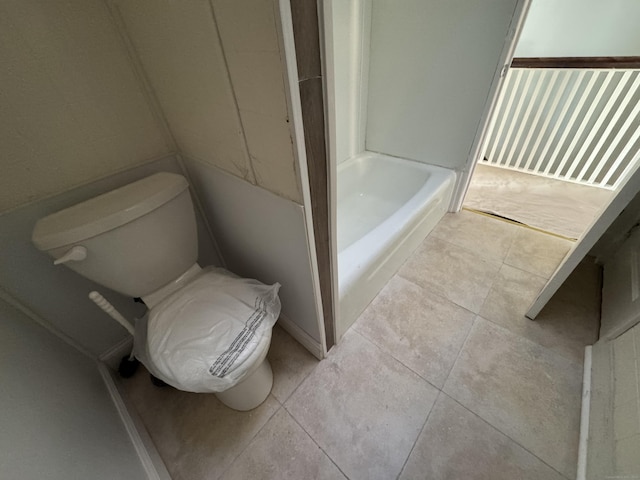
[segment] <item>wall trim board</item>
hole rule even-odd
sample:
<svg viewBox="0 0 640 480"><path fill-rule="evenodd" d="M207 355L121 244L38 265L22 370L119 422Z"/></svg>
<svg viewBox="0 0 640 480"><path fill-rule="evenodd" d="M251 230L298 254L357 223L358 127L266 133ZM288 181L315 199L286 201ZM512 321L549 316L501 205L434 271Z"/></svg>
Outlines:
<svg viewBox="0 0 640 480"><path fill-rule="evenodd" d="M330 225L330 238L331 284L333 296L333 304L334 331L337 332L340 318L339 300L338 265L337 236L337 171L338 161L336 131L336 111L335 102L336 94L335 90L334 47L333 36L326 34L327 29L332 29L333 9L333 1L322 1L321 27L320 31L323 36L322 60L323 78L325 79L323 91L325 107L325 129L328 163L327 167L328 187L328 199L329 205L328 210ZM362 147L364 148L364 128L361 132ZM335 343L339 342L340 338L334 338Z"/></svg>
<svg viewBox="0 0 640 480"><path fill-rule="evenodd" d="M154 444L145 427L124 393L118 385L119 381L114 378L114 374L103 362L97 362L97 368L126 430L139 458L143 468L149 480L171 480L171 477Z"/></svg>
<svg viewBox="0 0 640 480"><path fill-rule="evenodd" d="M323 345L315 340L297 325L287 317L281 314L277 322L281 327L318 359L321 360L327 355Z"/></svg>
<svg viewBox="0 0 640 480"><path fill-rule="evenodd" d="M475 135L465 167L460 171L456 171L456 184L449 211L454 212L460 211L467 191L477 164L479 160L479 156L491 124L495 119L494 112L500 92L503 86L506 73L515 53L518 40L522 32L527 14L531 4L532 0L518 0L515 6L508 32L496 69L486 100L483 114L479 120Z"/></svg>
<svg viewBox="0 0 640 480"><path fill-rule="evenodd" d="M133 348L133 337L126 337L109 348L99 355L98 360L106 365L115 371L118 369L120 361L124 356L128 356L131 352Z"/></svg>
<svg viewBox="0 0 640 480"><path fill-rule="evenodd" d="M324 324L324 334L327 350L335 344L335 320L336 304L332 278L336 272L332 272L330 242L331 229L329 206L328 162L326 148L324 108L324 82L321 63L320 21L321 15L316 1L290 2L280 0L283 30L285 34L285 51L290 82L291 99L300 106L300 129L296 134L297 139L303 135L306 155L306 169L308 173L309 196L306 211L311 214L313 231L319 288ZM291 80L297 80L298 93L293 92ZM297 72L292 72L292 65L297 65Z"/></svg>
<svg viewBox="0 0 640 480"><path fill-rule="evenodd" d="M580 428L577 471L576 480L586 480L586 471L588 450L589 424L590 411L591 389L592 352L592 346L586 346L585 351L583 370L583 382L581 407Z"/></svg>
<svg viewBox="0 0 640 480"><path fill-rule="evenodd" d="M54 325L38 315L33 311L17 299L15 298L0 285L0 301L3 301L9 305L22 313L39 325L44 328L52 334L59 338L64 342L89 358L95 360L96 356L91 353L86 349L82 345L59 329Z"/></svg>
<svg viewBox="0 0 640 480"><path fill-rule="evenodd" d="M278 11L275 16L277 30L285 67L285 91L290 122L294 154L297 163L303 200L306 232L312 272L316 312L319 319L323 319L319 324L322 341L322 358L334 342L333 333L335 330L335 293L331 292L332 301L329 307L330 311L326 312L326 306L323 302L323 298L318 261L315 225L306 148L305 132L299 83L298 62L294 32L293 19L290 0L275 0Z"/></svg>
<svg viewBox="0 0 640 480"><path fill-rule="evenodd" d="M614 471L614 430L612 414L614 406L614 370L613 347L610 341L599 341L592 346L591 361L591 383L589 404L589 426L585 457L585 478L595 479L606 478Z"/></svg>

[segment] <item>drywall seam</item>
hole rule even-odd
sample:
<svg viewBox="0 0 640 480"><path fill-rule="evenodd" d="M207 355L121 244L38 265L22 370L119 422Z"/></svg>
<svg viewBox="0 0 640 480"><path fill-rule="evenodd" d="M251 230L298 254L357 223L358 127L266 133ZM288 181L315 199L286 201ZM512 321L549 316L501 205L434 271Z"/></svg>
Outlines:
<svg viewBox="0 0 640 480"><path fill-rule="evenodd" d="M55 326L37 314L11 295L0 285L0 299L14 308L18 310L36 323L44 328L51 333L59 338L67 344L86 356L91 359L96 360L96 356L92 354L72 338L63 332Z"/></svg>
<svg viewBox="0 0 640 480"><path fill-rule="evenodd" d="M139 82L141 89L156 120L164 134L166 146L175 153L178 150L177 143L165 115L160 103L133 43L119 8L115 0L105 0L107 8L115 28L121 39L126 55Z"/></svg>
<svg viewBox="0 0 640 480"><path fill-rule="evenodd" d="M144 426L135 413L134 409L129 406L123 397L109 369L104 363L98 362L97 367L110 396L140 460L143 468L149 480L171 480L169 473Z"/></svg>
<svg viewBox="0 0 640 480"><path fill-rule="evenodd" d="M135 168L163 160L169 158L175 158L175 152L170 152L172 153L165 154L149 159L145 159L139 162L128 165L95 178L91 178L77 184L67 187L63 190L58 191L42 196L40 196L29 201L0 212L0 216L11 213L15 211L36 203L42 202L70 191L99 181Z"/></svg>
<svg viewBox="0 0 640 480"><path fill-rule="evenodd" d="M226 49L221 36L215 11L212 0L209 0L209 4L212 20L215 27L217 37L222 54L227 79L232 95L234 104L242 130L242 136L244 149L250 170L251 176L253 180L252 184L258 185L258 179L255 173L255 169L253 165L253 160L250 153L246 136L244 123L238 102L234 85L232 80L227 58ZM244 180L248 180L245 176Z"/></svg>
<svg viewBox="0 0 640 480"><path fill-rule="evenodd" d="M176 156L178 163L184 174L188 180L194 194L195 205L198 210L208 232L210 240L213 245L218 257L221 262L223 267L227 267L226 261L220 250L218 242L216 240L208 218L203 207L200 197L201 196L196 187L195 183L192 181L190 173L184 162L181 154L177 152Z"/></svg>

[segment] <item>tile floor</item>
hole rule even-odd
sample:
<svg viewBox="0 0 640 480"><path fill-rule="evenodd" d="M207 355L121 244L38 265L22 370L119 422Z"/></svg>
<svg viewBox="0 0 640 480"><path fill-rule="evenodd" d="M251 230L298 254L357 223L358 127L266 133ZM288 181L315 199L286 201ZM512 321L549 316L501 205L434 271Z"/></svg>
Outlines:
<svg viewBox="0 0 640 480"><path fill-rule="evenodd" d="M534 322L524 319L524 311L570 247L572 243L482 215L464 211L445 218L391 280L322 363L317 361L279 327L275 327L270 357L274 372L274 389L263 405L248 413L235 412L221 405L214 396L154 388L143 371L123 383L175 480L218 479L536 479L575 479L579 428L583 347L596 341L599 321L599 270L587 264L581 265Z"/></svg>

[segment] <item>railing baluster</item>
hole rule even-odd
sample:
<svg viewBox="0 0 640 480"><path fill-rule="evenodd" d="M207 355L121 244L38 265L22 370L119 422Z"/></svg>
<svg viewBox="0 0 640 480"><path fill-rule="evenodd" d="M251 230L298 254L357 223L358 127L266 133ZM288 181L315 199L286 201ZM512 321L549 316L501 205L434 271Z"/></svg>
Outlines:
<svg viewBox="0 0 640 480"><path fill-rule="evenodd" d="M613 174L617 169L625 158L627 153L628 153L640 136L640 128L637 128L630 139L627 142L625 146L618 156L613 165L609 167L608 172L600 183L606 185L609 181ZM638 115L640 111L640 103L637 103L627 118L604 155L605 158L612 153L618 145L631 125ZM589 180L591 183L595 183L595 180L599 171L593 173Z"/></svg>
<svg viewBox="0 0 640 480"><path fill-rule="evenodd" d="M637 96L640 88L640 69L554 69L550 75L548 69L514 68L507 73L504 88L496 104L494 115L490 122L479 162L486 164L572 182L613 189L635 161L633 157L640 157L640 128L636 128L640 122L640 101L635 106L619 128L618 125L623 114ZM613 162L610 155L619 150L619 154Z"/></svg>
<svg viewBox="0 0 640 480"><path fill-rule="evenodd" d="M548 151L552 145L554 140L570 106L586 74L585 70L579 72L571 89L563 105L550 134L547 138L547 142L544 147L542 152L534 168L534 172L540 172L540 168L544 159L545 159ZM568 72L569 76L572 73Z"/></svg>
<svg viewBox="0 0 640 480"><path fill-rule="evenodd" d="M514 168L521 169L521 163L527 148L536 129L542 113L555 84L558 76L558 71L554 70L545 89L543 96L523 144L514 165ZM530 109L538 98L538 92L547 76L545 70L541 70L537 87L529 106ZM524 168L527 168L529 163L528 161Z"/></svg>
<svg viewBox="0 0 640 480"><path fill-rule="evenodd" d="M640 86L640 75L636 75L636 77L613 116L607 124L607 126L599 139L577 177L576 180L583 181L593 162L611 134L611 132L618 122L625 108L629 103ZM610 110L618 99L622 91L631 78L632 71L624 72L623 77L618 84L616 90L609 100L608 106ZM594 171L600 172L606 163L607 159L603 156L599 163ZM608 113L603 112L598 120L603 122ZM587 179L586 183L590 183Z"/></svg>
<svg viewBox="0 0 640 480"><path fill-rule="evenodd" d="M539 133L533 146L528 160L525 166L525 170L529 170L531 163L535 157L535 154L548 128L550 122L553 117L553 113L556 111L559 102L565 92L571 76L571 72L564 71L562 76L564 77L559 88L555 91L553 100ZM543 104L540 109L541 112L545 109ZM532 170L537 172L537 164Z"/></svg>
<svg viewBox="0 0 640 480"><path fill-rule="evenodd" d="M586 113L578 125L578 128L565 152L555 173L554 177L558 178L562 176L562 171L565 167L566 163L574 152L575 148L598 105L599 105L607 88L613 77L604 72L604 81L598 89L593 100ZM592 90L590 90L584 92L582 97L586 102ZM603 76L603 72L594 72L594 75ZM580 157L576 156L573 161L579 163Z"/></svg>
<svg viewBox="0 0 640 480"><path fill-rule="evenodd" d="M551 168L555 163L557 157L569 134L572 129L575 122L585 103L586 103L587 95L582 95L578 100L578 102L565 126L560 139L555 148L543 173L547 176ZM585 92L591 91L597 79L597 72L593 72L585 88ZM571 104L573 100L573 98L567 101Z"/></svg>
<svg viewBox="0 0 640 480"><path fill-rule="evenodd" d="M532 71L526 71L526 80L524 85L522 94L521 94L515 110L513 118L506 136L504 147L502 151L504 152L511 143L512 134L515 126L519 123L519 127L513 139L513 143L509 151L508 156L502 165L511 166L510 162L517 147L520 139L523 126L525 122L524 116L526 116L533 102L530 101L525 115L521 118L521 111L525 100L529 91L533 76L534 76Z"/></svg>
<svg viewBox="0 0 640 480"><path fill-rule="evenodd" d="M522 70L518 69L512 78L510 84L511 91L501 119L493 145L488 159L490 164L499 164L499 160L494 157L498 145L502 137L502 132L508 116L519 85L522 74Z"/></svg>

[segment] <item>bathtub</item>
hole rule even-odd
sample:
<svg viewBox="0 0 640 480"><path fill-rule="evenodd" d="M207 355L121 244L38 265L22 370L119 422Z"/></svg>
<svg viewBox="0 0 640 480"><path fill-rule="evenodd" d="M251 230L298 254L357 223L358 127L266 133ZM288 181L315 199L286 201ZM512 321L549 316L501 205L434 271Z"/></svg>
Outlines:
<svg viewBox="0 0 640 480"><path fill-rule="evenodd" d="M337 230L339 309L340 314L337 324L337 333L339 339L412 252L424 239L448 210L456 178L453 171L439 167L371 152L365 152L340 164L337 169Z"/></svg>

